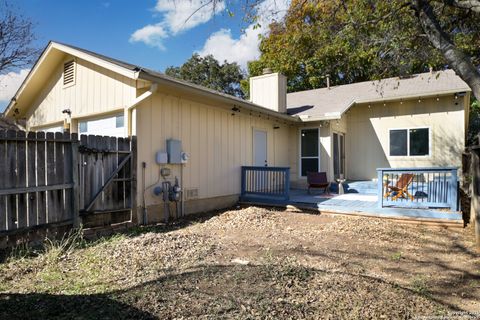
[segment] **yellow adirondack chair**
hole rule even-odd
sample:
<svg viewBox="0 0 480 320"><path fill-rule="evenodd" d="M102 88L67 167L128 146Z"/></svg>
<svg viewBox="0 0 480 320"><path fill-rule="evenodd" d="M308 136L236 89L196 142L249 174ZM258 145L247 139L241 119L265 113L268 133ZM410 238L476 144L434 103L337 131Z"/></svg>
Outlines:
<svg viewBox="0 0 480 320"><path fill-rule="evenodd" d="M405 174L401 174L400 178L396 182L395 186L391 185L387 185L387 189L384 198L388 198L388 197L392 196L393 193L396 193L392 198L394 201L400 198L406 199L408 198L413 201L414 197L408 192L408 188L411 183L412 183L414 176L414 174L408 173L403 173Z"/></svg>

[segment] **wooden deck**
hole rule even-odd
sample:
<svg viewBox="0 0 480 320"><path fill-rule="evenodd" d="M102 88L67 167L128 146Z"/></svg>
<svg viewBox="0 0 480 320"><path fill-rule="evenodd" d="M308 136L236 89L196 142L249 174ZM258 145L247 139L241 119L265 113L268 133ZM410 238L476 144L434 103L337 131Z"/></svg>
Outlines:
<svg viewBox="0 0 480 320"><path fill-rule="evenodd" d="M426 209L390 208L378 208L377 204L378 198L376 194L370 193L349 193L342 195L333 194L328 196L318 191L309 195L306 190L292 189L290 192L290 199L287 201L270 201L266 202L253 200L247 202L253 204L276 205L284 207L313 210L317 210L322 213L327 213L349 215L356 215L388 218L408 222L431 224L437 224L449 226L463 227L463 223L462 213L444 210Z"/></svg>

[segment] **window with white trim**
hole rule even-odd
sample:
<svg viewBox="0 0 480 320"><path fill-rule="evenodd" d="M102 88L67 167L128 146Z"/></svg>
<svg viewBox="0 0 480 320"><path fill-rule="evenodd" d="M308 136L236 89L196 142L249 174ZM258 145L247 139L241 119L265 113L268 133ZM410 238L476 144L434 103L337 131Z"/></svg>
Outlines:
<svg viewBox="0 0 480 320"><path fill-rule="evenodd" d="M86 122L79 122L79 133L86 133L88 130L88 123Z"/></svg>
<svg viewBox="0 0 480 320"><path fill-rule="evenodd" d="M319 172L319 133L318 129L301 129L301 140L300 138L301 147L300 167L301 176L306 176L308 172Z"/></svg>
<svg viewBox="0 0 480 320"><path fill-rule="evenodd" d="M389 136L390 156L428 156L430 153L430 135L429 128L414 128L410 129L390 129Z"/></svg>
<svg viewBox="0 0 480 320"><path fill-rule="evenodd" d="M121 115L117 115L116 118L116 128L123 128L124 126L124 116L122 113Z"/></svg>

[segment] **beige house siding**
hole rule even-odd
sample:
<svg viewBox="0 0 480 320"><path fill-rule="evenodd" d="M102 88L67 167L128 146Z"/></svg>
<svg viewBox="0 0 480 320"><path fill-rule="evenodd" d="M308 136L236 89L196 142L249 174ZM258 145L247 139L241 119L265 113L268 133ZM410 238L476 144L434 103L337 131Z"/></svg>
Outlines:
<svg viewBox="0 0 480 320"><path fill-rule="evenodd" d="M461 166L461 156L464 146L465 128L464 101L461 97L457 99L452 95L439 98L409 100L402 103L398 101L394 102L370 104L356 105L347 113L347 120L348 132L346 136L347 177L353 180L372 179L376 178L376 167L420 167L443 166ZM413 157L389 157L389 129L411 128L428 127L431 135L430 146L431 152L429 156Z"/></svg>
<svg viewBox="0 0 480 320"><path fill-rule="evenodd" d="M72 118L85 117L107 113L114 111L118 112L133 101L136 96L136 81L76 57L76 65L75 84L70 86L64 87L63 82L63 66L64 62L70 61L73 57L68 57L58 64L50 76L50 80L43 88L35 99L27 114L27 128L36 129L40 126L49 126L62 123L64 118L62 110L69 108L72 113ZM74 124L71 131L76 132L76 127Z"/></svg>
<svg viewBox="0 0 480 320"><path fill-rule="evenodd" d="M254 77L250 77L250 100L254 103L265 107L275 111L285 113L286 111L286 96L287 80L285 76L279 73L274 73L270 74L262 75Z"/></svg>
<svg viewBox="0 0 480 320"><path fill-rule="evenodd" d="M269 166L288 166L290 154L297 152L289 146L290 126L265 116L251 115L247 112L232 115L231 106L221 106L203 103L193 97L175 95L162 92L157 92L138 106L136 110L138 146L138 173L142 172L142 162L146 162L146 176L145 183L147 187L155 184L158 180L160 167L168 167L172 169L172 174L168 180L174 181L175 175L180 179L180 165L164 165L160 166L155 163L155 157L156 151L166 151L166 140L171 138L182 140L182 149L190 155L190 160L184 166L184 177L183 188L188 189L198 189L198 198L203 199L234 195L240 195L241 173L240 169L242 165L252 165L253 159L253 129L261 129L267 131L267 158ZM146 192L145 199L147 207L153 208L163 203L159 197L155 197L151 189ZM274 130L274 126L280 127Z"/></svg>

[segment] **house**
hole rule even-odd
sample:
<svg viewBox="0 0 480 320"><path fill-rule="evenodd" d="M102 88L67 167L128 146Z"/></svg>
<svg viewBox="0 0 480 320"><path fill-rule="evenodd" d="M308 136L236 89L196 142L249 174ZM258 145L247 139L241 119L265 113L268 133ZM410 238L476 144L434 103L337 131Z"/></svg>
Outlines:
<svg viewBox="0 0 480 320"><path fill-rule="evenodd" d="M292 186L304 186L306 171L326 171L331 179L342 176L349 179L373 179L376 167L460 165L467 124L470 88L451 71L425 73L402 79L394 78L286 94L286 79L283 75L271 72L250 79L251 101L244 100L176 79L154 71L120 61L83 49L55 42L50 42L8 106L6 112L7 117L25 121L27 130L60 131L65 127L76 133L117 136L137 136L138 172L146 172L138 177L138 204L145 203L150 221L160 221L163 204L162 199L152 193L152 189L160 180L160 168L171 168L169 179L180 178L184 196L185 214L226 207L237 202L241 183L240 168L245 165L290 167ZM157 153L167 150L166 139L177 139L181 144L180 148L189 155L180 164L157 164Z"/></svg>
<svg viewBox="0 0 480 320"><path fill-rule="evenodd" d="M337 178L341 175L351 180L369 180L376 177L376 168L452 166L461 167L461 153L463 152L469 113L470 87L451 70L425 73L403 78L392 78L292 93L287 94L288 114L301 116L303 124L300 130L300 143L319 137L320 141L319 150L304 150L300 152L299 159L298 169L302 176L307 171L316 171L318 166L323 171L330 173L330 178ZM317 156L320 162L315 161Z"/></svg>

